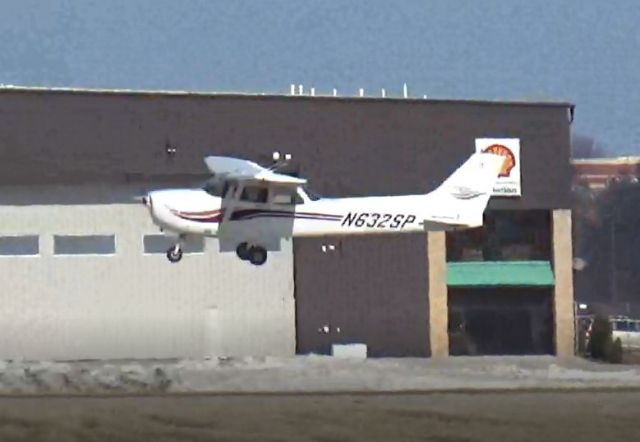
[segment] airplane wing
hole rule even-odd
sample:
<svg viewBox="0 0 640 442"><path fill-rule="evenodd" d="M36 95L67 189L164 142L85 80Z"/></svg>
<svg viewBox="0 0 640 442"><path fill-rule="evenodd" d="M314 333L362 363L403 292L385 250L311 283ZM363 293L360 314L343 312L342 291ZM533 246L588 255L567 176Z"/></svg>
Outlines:
<svg viewBox="0 0 640 442"><path fill-rule="evenodd" d="M248 160L229 157L215 156L207 156L205 159L205 164L214 176L242 181L266 181L281 184L301 185L307 183L306 179L299 178L274 172L261 166L254 162Z"/></svg>

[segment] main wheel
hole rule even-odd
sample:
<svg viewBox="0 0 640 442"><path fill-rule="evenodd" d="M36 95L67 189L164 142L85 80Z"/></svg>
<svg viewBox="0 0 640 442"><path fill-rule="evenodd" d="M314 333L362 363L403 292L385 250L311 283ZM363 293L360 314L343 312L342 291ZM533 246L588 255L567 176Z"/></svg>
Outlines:
<svg viewBox="0 0 640 442"><path fill-rule="evenodd" d="M183 255L183 253L182 249L174 247L173 247L169 249L168 249L166 253L167 258L170 262L175 263L181 260Z"/></svg>
<svg viewBox="0 0 640 442"><path fill-rule="evenodd" d="M236 251L238 258L244 261L249 259L249 248L248 243L244 242L242 243L241 243L237 246Z"/></svg>
<svg viewBox="0 0 640 442"><path fill-rule="evenodd" d="M249 261L254 265L261 265L265 263L267 259L267 252L264 248L260 247L254 247L249 248Z"/></svg>

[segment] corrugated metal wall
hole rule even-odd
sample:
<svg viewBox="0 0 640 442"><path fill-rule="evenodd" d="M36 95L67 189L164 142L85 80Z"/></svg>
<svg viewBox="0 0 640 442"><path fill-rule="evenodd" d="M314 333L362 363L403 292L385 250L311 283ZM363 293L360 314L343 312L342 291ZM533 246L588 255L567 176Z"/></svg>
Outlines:
<svg viewBox="0 0 640 442"><path fill-rule="evenodd" d="M0 235L37 234L40 238L40 257L0 257L0 358L55 359L202 357L220 355L291 355L295 353L295 320L292 243L284 243L282 252L272 253L267 264L259 269L241 261L233 254L218 254L216 240L208 240L204 255L186 255L179 264L170 264L163 255L143 255L143 235L159 233L150 222L144 207L134 204L76 205L49 204L28 206L0 206ZM116 234L116 256L53 256L53 234ZM29 191L20 196L25 203ZM73 194L74 188L65 191Z"/></svg>
<svg viewBox="0 0 640 442"><path fill-rule="evenodd" d="M288 96L244 96L240 95L180 96L157 94L114 94L6 90L0 89L0 147L4 160L0 165L0 185L18 185L94 183L122 183L143 180L157 181L159 174L165 177L207 172L202 157L210 154L233 155L269 164L274 150L292 154L292 167L309 180L314 190L328 196L394 195L432 190L474 151L474 139L478 137L514 137L521 138L522 198L493 198L489 206L494 209L536 209L569 208L571 181L568 105L554 105L452 101ZM175 155L166 155L167 144L176 149Z"/></svg>
<svg viewBox="0 0 640 442"><path fill-rule="evenodd" d="M294 240L296 267L295 275L298 346L298 353L331 353L332 344L362 343L367 345L367 354L372 357L424 357L430 355L429 328L427 235L422 233L400 235L396 234L350 237L301 238ZM322 246L335 246L333 250L323 251Z"/></svg>

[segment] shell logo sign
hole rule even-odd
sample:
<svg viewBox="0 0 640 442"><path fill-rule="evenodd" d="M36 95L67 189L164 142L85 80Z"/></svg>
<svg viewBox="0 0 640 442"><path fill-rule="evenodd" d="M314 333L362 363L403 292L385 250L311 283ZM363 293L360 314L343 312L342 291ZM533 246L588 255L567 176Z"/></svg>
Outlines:
<svg viewBox="0 0 640 442"><path fill-rule="evenodd" d="M497 139L499 138L478 138L475 140L476 152L488 152L503 155L506 159L493 190L493 195L498 196L521 196L520 157L520 140L511 138Z"/></svg>
<svg viewBox="0 0 640 442"><path fill-rule="evenodd" d="M507 147L503 145L499 144L493 144L488 147L482 150L484 152L498 154L506 157L504 165L498 177L509 177L512 169L515 167L515 157L512 151Z"/></svg>

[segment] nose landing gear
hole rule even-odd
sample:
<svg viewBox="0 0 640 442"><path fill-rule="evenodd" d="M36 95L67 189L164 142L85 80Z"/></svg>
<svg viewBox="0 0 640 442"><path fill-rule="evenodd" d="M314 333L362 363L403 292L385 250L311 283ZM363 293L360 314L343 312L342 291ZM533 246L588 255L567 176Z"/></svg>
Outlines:
<svg viewBox="0 0 640 442"><path fill-rule="evenodd" d="M186 239L182 234L178 239L175 245L170 248L166 251L166 256L168 260L172 263L177 263L182 259L183 255L183 245Z"/></svg>
<svg viewBox="0 0 640 442"><path fill-rule="evenodd" d="M167 250L166 254L167 258L171 263L175 263L179 262L182 259L183 253L182 249L179 243Z"/></svg>

